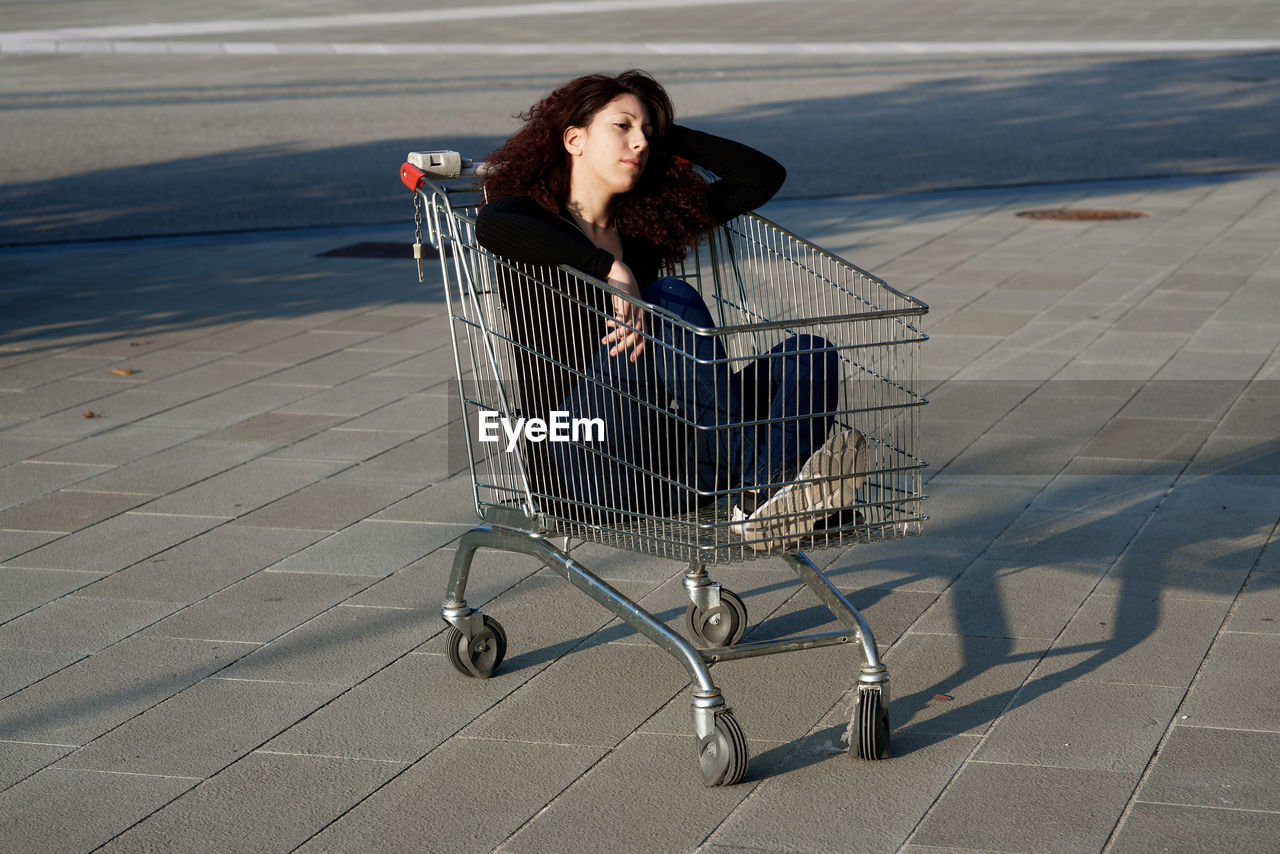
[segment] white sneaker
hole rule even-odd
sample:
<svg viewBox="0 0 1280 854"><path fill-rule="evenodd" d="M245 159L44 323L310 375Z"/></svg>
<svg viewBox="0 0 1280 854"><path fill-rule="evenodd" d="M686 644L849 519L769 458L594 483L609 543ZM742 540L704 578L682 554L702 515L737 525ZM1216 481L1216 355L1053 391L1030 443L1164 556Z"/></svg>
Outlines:
<svg viewBox="0 0 1280 854"><path fill-rule="evenodd" d="M799 540L831 514L856 503L858 490L866 479L868 450L865 436L853 430L842 430L830 437L802 466L795 480L781 489L741 521L742 511L735 507L733 516L734 526L756 551L764 551Z"/></svg>

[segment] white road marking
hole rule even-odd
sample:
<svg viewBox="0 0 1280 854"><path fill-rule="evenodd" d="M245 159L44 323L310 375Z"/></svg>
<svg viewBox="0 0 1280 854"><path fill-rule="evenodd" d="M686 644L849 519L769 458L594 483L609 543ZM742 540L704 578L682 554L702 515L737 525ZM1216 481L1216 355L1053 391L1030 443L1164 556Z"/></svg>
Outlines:
<svg viewBox="0 0 1280 854"><path fill-rule="evenodd" d="M0 54L237 55L485 56L646 55L709 56L771 56L904 57L985 56L1138 55L1263 52L1280 51L1280 39L1150 40L982 42L545 42L452 43L414 42L284 42L262 41L126 40L98 38L12 39L0 33ZM714 0L682 0L683 5Z"/></svg>
<svg viewBox="0 0 1280 854"><path fill-rule="evenodd" d="M201 22L128 24L0 32L0 46L15 42L59 43L89 40L126 40L236 34L323 29L349 30L362 27L377 27L448 22L610 13L639 10L680 9L695 7L792 3L798 0L571 0L552 2L473 6L428 10L362 13L276 18L207 21Z"/></svg>

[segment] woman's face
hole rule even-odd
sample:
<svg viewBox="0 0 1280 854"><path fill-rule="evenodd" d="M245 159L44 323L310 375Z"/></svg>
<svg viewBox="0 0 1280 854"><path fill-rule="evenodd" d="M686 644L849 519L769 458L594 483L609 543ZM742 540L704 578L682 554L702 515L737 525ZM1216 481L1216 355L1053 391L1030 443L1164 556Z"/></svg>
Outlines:
<svg viewBox="0 0 1280 854"><path fill-rule="evenodd" d="M636 186L647 164L649 153L649 139L652 129L648 110L640 99L629 93L615 98L598 111L587 126L568 129L564 135L564 145L570 154L575 182L583 180L614 194L627 193Z"/></svg>

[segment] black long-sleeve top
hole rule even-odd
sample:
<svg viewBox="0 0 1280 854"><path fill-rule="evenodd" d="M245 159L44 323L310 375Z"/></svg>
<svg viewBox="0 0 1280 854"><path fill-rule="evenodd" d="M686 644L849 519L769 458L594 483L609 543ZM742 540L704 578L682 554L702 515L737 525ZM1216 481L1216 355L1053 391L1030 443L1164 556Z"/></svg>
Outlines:
<svg viewBox="0 0 1280 854"><path fill-rule="evenodd" d="M596 247L566 215L554 218L528 196L514 196L492 201L481 209L476 222L476 240L495 254L524 263L553 266L566 265L604 280L615 259L609 251ZM712 216L721 223L762 205L780 189L786 176L785 169L774 159L743 144L675 124L662 144L670 153L710 170L719 179L711 185L709 199ZM629 266L642 288L658 277L659 267L656 247L639 238L622 233L623 262Z"/></svg>
<svg viewBox="0 0 1280 854"><path fill-rule="evenodd" d="M600 347L612 309L609 292L575 279L567 284L553 276L544 277L547 283L561 281L557 287L546 287L535 277L505 275L500 282L512 335L519 393L518 415L547 419L551 411L564 408L565 400ZM476 219L476 238L487 250L516 263L554 268L563 264L603 281L615 260L609 251L595 246L564 212L557 219L526 195L495 199L482 207ZM720 224L766 203L781 187L787 172L775 159L738 142L675 125L663 143L666 150L712 172L717 178L709 188L710 212ZM660 253L655 245L637 236L620 234L623 258L642 289L660 276ZM543 445L527 448L535 492L565 495ZM677 441L678 427L657 423L661 416L654 414L655 423L638 427L647 442L657 445Z"/></svg>

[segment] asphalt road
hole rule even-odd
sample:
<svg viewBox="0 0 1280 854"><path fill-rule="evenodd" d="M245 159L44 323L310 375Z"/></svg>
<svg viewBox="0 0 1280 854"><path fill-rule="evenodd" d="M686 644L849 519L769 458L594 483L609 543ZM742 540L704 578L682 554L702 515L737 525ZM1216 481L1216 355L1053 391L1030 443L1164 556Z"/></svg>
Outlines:
<svg viewBox="0 0 1280 854"><path fill-rule="evenodd" d="M1150 3L1019 3L1020 15L994 14L998 3L915 0L891 7L857 0L689 0L676 10L622 0L508 3L501 10L446 0L405 6L383 0L343 19L344 3L302 1L271 3L270 13L241 2L162 3L157 1L0 3L0 245L127 237L395 222L406 218L407 196L395 176L406 151L450 147L480 157L516 128L515 115L560 81L583 71L646 67L668 84L684 123L745 140L783 160L791 174L782 196L791 198L1280 168L1280 47L1240 41L1280 36L1280 20L1265 3L1225 0L1151 14Z"/></svg>

